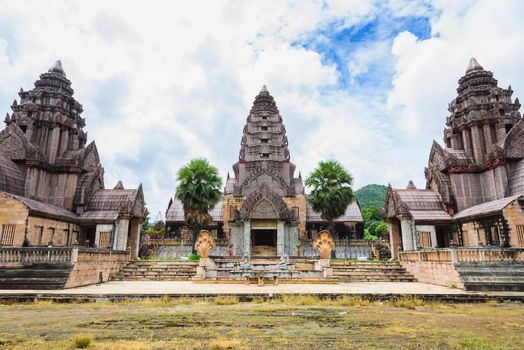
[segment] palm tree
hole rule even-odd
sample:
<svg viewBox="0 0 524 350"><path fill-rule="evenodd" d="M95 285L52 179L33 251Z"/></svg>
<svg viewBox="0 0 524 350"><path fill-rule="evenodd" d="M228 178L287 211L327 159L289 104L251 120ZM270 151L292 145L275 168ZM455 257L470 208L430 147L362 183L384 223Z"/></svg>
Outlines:
<svg viewBox="0 0 524 350"><path fill-rule="evenodd" d="M185 219L188 226L193 230L192 243L193 247L191 252L196 253L195 247L197 236L201 228L205 227L210 223L212 219L209 211L220 201L222 194L221 188L223 183L219 176L217 168L212 165L205 159L193 159L186 165L179 170L177 176L178 185L176 189L175 197L181 201L183 205Z"/></svg>
<svg viewBox="0 0 524 350"><path fill-rule="evenodd" d="M311 187L311 192L308 197L308 202L311 203L313 210L321 214L321 218L328 222L328 230L334 235L334 221L345 213L346 208L354 200L354 194L351 187L353 179L344 167L336 161L331 160L329 161L321 161L305 181L306 186Z"/></svg>

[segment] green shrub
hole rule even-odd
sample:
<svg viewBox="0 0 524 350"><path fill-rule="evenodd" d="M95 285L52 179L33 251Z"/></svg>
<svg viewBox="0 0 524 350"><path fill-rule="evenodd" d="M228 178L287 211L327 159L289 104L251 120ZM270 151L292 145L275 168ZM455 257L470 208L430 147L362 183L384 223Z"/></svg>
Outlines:
<svg viewBox="0 0 524 350"><path fill-rule="evenodd" d="M188 260L194 262L198 262L200 260L200 256L197 254L193 253L188 256Z"/></svg>
<svg viewBox="0 0 524 350"><path fill-rule="evenodd" d="M88 347L91 343L91 339L89 336L79 335L80 336L75 336L73 340L74 344L74 347L77 349L84 349Z"/></svg>

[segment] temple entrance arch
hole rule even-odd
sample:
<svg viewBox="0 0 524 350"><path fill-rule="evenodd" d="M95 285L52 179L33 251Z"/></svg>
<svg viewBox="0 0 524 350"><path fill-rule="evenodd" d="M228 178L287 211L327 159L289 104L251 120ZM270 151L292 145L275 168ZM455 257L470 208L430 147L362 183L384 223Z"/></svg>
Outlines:
<svg viewBox="0 0 524 350"><path fill-rule="evenodd" d="M265 255L277 255L277 220L267 219L251 219L251 253L258 256Z"/></svg>

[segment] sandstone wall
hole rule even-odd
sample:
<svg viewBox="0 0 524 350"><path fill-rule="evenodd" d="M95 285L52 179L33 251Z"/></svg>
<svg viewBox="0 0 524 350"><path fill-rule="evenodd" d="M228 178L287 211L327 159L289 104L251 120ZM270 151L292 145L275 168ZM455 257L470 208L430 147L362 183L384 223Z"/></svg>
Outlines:
<svg viewBox="0 0 524 350"><path fill-rule="evenodd" d="M106 282L114 275L118 273L122 268L128 264L128 262L76 262L70 273L64 288L70 288L98 283L100 271L102 273L103 282Z"/></svg>
<svg viewBox="0 0 524 350"><path fill-rule="evenodd" d="M15 232L13 242L8 246L21 247L24 239L26 223L26 219L28 215L28 209L19 201L5 194L0 193L0 239L2 238L3 230L7 225L15 225Z"/></svg>
<svg viewBox="0 0 524 350"><path fill-rule="evenodd" d="M464 288L464 285L453 263L449 262L416 261L400 261L402 266L420 282L434 284L442 286L450 287L453 285L459 288Z"/></svg>

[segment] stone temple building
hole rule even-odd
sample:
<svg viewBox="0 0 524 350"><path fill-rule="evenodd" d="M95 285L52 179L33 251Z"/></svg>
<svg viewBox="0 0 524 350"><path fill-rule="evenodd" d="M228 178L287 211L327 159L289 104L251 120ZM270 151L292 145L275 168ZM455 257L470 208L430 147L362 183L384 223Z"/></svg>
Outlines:
<svg viewBox="0 0 524 350"><path fill-rule="evenodd" d="M59 60L48 71L40 75L32 90L19 90L20 102L13 101L12 114L7 113L4 121L6 125L4 130L0 132L0 246L19 247L23 245L36 246L69 246L77 242L82 246L137 251L141 225L147 215L142 188L125 190L120 181L114 189L104 189L104 173L95 142L87 143L87 134L84 130L86 120L81 117L83 107L73 96L73 89Z"/></svg>
<svg viewBox="0 0 524 350"><path fill-rule="evenodd" d="M426 189L417 189L411 181L406 189L394 189L389 185L386 199L385 214L389 223L390 239L393 253L399 248L405 250L415 250L432 247L446 247L452 243L462 246L485 246L524 247L524 122L519 112L520 104L518 98L512 100L513 91L510 86L506 89L500 87L492 72L486 70L472 57L464 76L459 79L458 95L449 105L449 113L444 131L444 146L434 141L430 152L428 165L425 171Z"/></svg>
<svg viewBox="0 0 524 350"><path fill-rule="evenodd" d="M291 161L285 127L274 99L265 86L256 97L243 130L238 161L233 166L234 177L228 176L225 186L223 199L211 212L213 219L211 230L222 244L223 249L218 248L213 254L226 255L231 244L236 256L312 255L318 254L311 249L311 241L326 224L308 203L301 175L295 176L295 166ZM345 214L336 220L336 236L339 240L361 238L363 234L362 218L358 204L354 202L348 206ZM181 238L190 236L190 231L185 227L182 203L176 199L170 201L166 214L166 226L173 236ZM337 244L337 255L344 255L344 245Z"/></svg>

